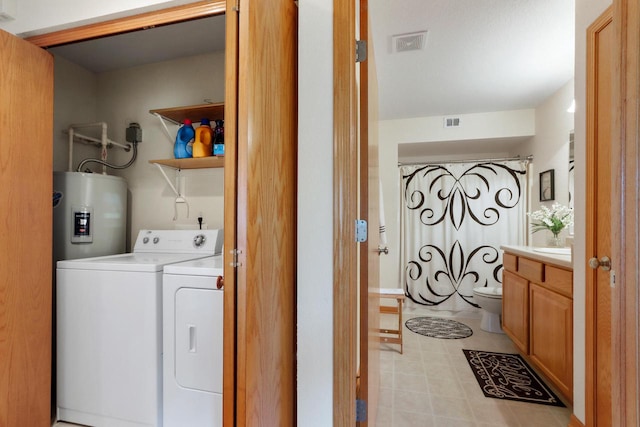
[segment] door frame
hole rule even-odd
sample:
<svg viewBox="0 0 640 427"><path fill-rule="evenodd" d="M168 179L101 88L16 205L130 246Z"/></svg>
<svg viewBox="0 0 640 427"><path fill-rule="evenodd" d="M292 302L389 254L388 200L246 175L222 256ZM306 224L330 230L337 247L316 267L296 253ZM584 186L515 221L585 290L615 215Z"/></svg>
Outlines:
<svg viewBox="0 0 640 427"><path fill-rule="evenodd" d="M122 33L139 30L201 18L224 14L226 10L226 0L219 0L207 1L209 0L166 9L85 25L26 38L25 40L43 48L49 48L54 46L107 36L111 36Z"/></svg>
<svg viewBox="0 0 640 427"><path fill-rule="evenodd" d="M640 376L638 348L640 344L639 311L640 304L638 259L640 255L640 231L638 221L640 214L640 203L638 192L640 167L638 141L640 137L640 34L640 0L614 0L615 49L614 57L615 76L613 86L612 184L611 202L612 210L612 267L618 274L612 296L612 352L613 356L612 381L613 420L613 426L637 426L640 421L638 403Z"/></svg>

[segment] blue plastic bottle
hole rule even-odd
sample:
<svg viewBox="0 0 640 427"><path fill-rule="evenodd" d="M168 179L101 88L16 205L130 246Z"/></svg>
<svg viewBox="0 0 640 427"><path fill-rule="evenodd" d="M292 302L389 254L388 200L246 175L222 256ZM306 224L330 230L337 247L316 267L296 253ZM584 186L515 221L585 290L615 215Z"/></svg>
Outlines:
<svg viewBox="0 0 640 427"><path fill-rule="evenodd" d="M195 135L195 131L192 125L192 121L186 118L183 125L178 130L174 147L174 157L177 159L184 158L188 158L192 157L192 145Z"/></svg>

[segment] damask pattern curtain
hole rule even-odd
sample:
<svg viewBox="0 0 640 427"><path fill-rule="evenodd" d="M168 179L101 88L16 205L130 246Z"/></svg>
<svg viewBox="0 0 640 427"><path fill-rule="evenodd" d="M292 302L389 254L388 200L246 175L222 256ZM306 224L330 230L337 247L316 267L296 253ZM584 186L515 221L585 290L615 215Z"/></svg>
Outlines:
<svg viewBox="0 0 640 427"><path fill-rule="evenodd" d="M497 162L440 164L401 166L402 194L401 225L402 231L401 257L404 288L409 298L419 304L447 310L463 310L478 306L473 301L473 288L481 286L502 286L502 254L499 247L504 244L519 245L525 243L526 227L526 162L516 161Z"/></svg>

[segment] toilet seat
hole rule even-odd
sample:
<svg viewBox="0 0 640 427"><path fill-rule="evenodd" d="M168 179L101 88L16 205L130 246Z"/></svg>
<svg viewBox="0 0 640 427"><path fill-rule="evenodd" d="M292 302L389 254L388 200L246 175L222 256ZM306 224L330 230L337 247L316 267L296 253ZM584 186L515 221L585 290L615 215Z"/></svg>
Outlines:
<svg viewBox="0 0 640 427"><path fill-rule="evenodd" d="M484 297L497 299L501 299L502 297L502 288L500 287L478 287L473 289L474 293Z"/></svg>

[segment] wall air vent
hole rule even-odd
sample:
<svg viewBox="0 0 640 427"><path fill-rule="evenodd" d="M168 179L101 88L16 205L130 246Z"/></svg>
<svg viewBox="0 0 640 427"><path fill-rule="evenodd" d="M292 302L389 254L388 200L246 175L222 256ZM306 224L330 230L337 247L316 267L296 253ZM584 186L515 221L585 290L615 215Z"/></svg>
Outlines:
<svg viewBox="0 0 640 427"><path fill-rule="evenodd" d="M459 117L445 117L444 120L444 128L449 128L460 127L461 122Z"/></svg>
<svg viewBox="0 0 640 427"><path fill-rule="evenodd" d="M426 44L427 35L427 31L423 31L419 32L402 34L392 36L392 49L393 53L402 52L423 50Z"/></svg>

